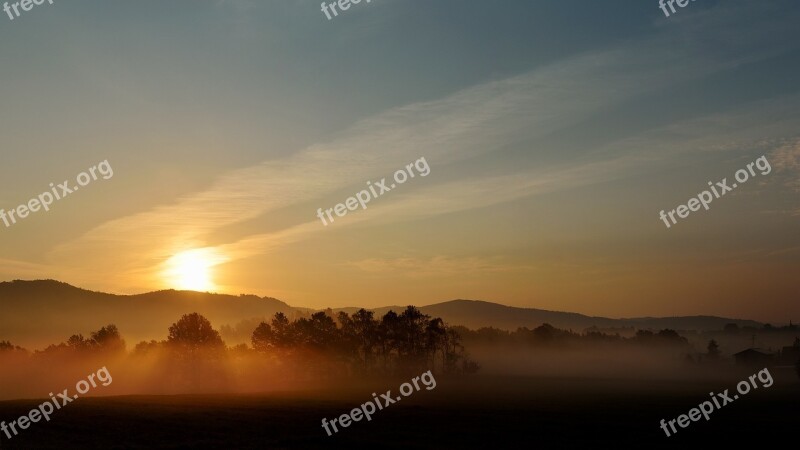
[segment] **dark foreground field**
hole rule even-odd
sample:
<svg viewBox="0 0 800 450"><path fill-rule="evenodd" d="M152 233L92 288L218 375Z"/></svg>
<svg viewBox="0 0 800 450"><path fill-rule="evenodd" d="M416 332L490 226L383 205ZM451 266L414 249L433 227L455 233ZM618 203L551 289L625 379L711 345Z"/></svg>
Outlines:
<svg viewBox="0 0 800 450"><path fill-rule="evenodd" d="M739 378L731 377L732 382L660 382L512 377L477 377L457 380L440 379L435 390L417 392L379 412L368 423L362 419L329 438L321 427L321 418L333 418L370 399L372 391L391 389L396 396L397 385L364 386L337 392L303 392L256 395L134 396L79 399L54 414L51 421L35 423L10 440L2 435L1 448L46 449L201 448L216 449L415 448L655 448L718 448L723 445L762 444L784 441L789 446L797 446L800 385L796 377L776 375L772 387L756 389L712 414L710 421L695 422L668 438L659 427L660 419L673 419L709 398L709 392L732 391ZM7 422L25 413L39 401L9 401L0 403L0 417Z"/></svg>

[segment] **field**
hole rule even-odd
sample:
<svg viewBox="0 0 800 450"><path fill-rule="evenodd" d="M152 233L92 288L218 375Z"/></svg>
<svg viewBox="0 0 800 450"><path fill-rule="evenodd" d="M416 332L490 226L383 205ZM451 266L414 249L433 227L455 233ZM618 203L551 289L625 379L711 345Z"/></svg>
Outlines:
<svg viewBox="0 0 800 450"><path fill-rule="evenodd" d="M86 449L183 448L233 449L400 448L566 448L605 447L634 448L689 448L747 442L760 443L796 437L797 406L800 395L800 383L787 372L776 375L772 387L757 389L712 414L708 423L703 418L668 438L659 427L660 419L674 419L708 398L709 393L732 389L740 378L732 377L730 383L580 379L516 377L479 377L439 380L435 390L422 390L374 414L372 422L358 421L329 438L321 427L321 418L333 419L370 399L372 391L380 393L396 385L359 386L335 391L330 390L243 395L134 396L82 398L54 414L50 423L37 422L10 440L2 438L2 448ZM0 416L8 423L40 402L30 400L0 402Z"/></svg>

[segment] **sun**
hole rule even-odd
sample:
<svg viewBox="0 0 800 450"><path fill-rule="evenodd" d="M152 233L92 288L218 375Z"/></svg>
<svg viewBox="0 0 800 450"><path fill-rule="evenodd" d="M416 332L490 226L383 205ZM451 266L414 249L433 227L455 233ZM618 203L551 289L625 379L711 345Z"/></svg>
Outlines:
<svg viewBox="0 0 800 450"><path fill-rule="evenodd" d="M213 281L213 268L227 260L215 250L211 248L203 248L184 251L174 255L166 261L165 265L164 276L168 284L174 288L181 290L206 291L210 291L217 288Z"/></svg>

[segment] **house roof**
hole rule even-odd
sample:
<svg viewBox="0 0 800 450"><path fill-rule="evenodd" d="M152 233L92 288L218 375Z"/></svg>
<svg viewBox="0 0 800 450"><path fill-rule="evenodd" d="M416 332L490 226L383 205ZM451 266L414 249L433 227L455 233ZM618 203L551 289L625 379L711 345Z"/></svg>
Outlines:
<svg viewBox="0 0 800 450"><path fill-rule="evenodd" d="M734 356L747 355L759 355L768 356L771 354L759 349L753 348L749 348L734 354Z"/></svg>

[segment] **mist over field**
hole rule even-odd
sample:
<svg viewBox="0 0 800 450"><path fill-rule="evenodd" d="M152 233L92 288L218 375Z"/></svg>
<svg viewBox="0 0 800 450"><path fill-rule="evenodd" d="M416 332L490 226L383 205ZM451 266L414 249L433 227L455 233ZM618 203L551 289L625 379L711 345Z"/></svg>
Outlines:
<svg viewBox="0 0 800 450"><path fill-rule="evenodd" d="M134 297L116 296L86 291L53 281L19 282L0 284L0 292L12 290L11 305L21 311L27 295L40 302L66 292L70 308L97 302L106 304L97 309L99 318L122 318L146 339L132 339L114 323L70 335L30 349L16 344L38 330L28 325L28 335L6 327L0 337L0 356L6 369L0 375L0 399L38 398L47 392L69 388L90 373L104 366L114 377L114 382L89 392L88 396L270 393L313 389L329 390L391 380L430 368L445 377L566 377L615 380L672 380L695 381L723 380L743 368L735 365L733 355L758 342L791 368L793 355L800 351L797 326L762 325L748 320L733 320L716 330L673 330L630 326L638 320L593 318L567 313L530 311L539 316L559 320L569 316L574 324L592 324L583 330L562 329L545 322L508 329L490 326L470 329L423 313L427 310L439 310L473 323L490 320L480 313L492 308L503 313L503 305L458 301L419 309L415 307L313 311L293 308L278 300L246 296L233 297L187 292L152 293ZM190 306L236 323L217 327L201 313L183 314L159 331L154 322L136 326L152 313L152 308L186 308L186 301L197 301ZM727 321L721 318L672 318L673 323L700 323L710 327ZM638 319L639 326L662 323L669 319ZM162 304L155 307L149 298L157 293ZM262 318L235 319L260 313ZM469 315L472 306L478 306L477 314ZM51 339L40 336L36 343Z"/></svg>

